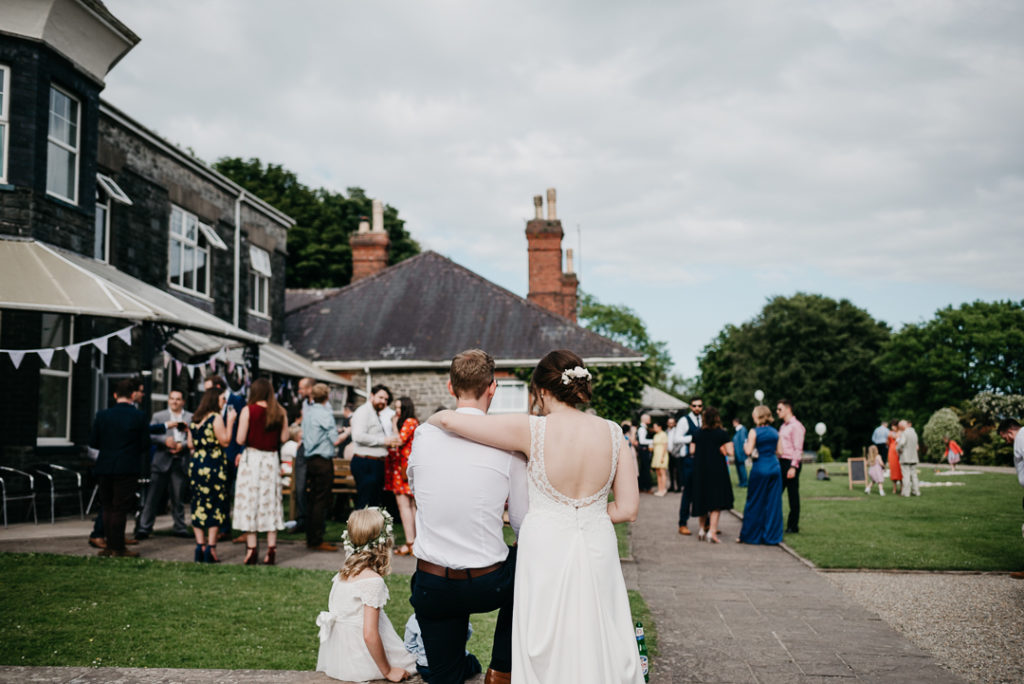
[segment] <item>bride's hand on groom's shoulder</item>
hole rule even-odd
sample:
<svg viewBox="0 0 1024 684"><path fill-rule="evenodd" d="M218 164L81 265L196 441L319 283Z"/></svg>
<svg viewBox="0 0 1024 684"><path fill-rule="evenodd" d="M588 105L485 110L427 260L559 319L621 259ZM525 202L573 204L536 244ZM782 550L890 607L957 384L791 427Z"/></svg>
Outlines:
<svg viewBox="0 0 1024 684"><path fill-rule="evenodd" d="M453 413L455 413L451 410L445 409L435 413L428 419L427 423L445 430L444 419Z"/></svg>

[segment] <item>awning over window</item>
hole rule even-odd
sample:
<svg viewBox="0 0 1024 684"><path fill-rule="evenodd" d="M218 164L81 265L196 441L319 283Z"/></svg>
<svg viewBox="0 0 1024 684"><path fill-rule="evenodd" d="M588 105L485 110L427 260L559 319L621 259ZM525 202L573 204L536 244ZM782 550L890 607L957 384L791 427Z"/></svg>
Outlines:
<svg viewBox="0 0 1024 684"><path fill-rule="evenodd" d="M103 262L57 248L35 240L0 235L0 308L17 309L155 322L207 333L237 341L262 343L267 341L265 337L252 334L181 300L170 293L145 283Z"/></svg>

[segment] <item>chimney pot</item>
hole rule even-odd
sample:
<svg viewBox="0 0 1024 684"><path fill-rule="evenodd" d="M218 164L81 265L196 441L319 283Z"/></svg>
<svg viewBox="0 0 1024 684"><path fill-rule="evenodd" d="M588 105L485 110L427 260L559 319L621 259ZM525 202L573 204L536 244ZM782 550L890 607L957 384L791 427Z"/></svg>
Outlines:
<svg viewBox="0 0 1024 684"><path fill-rule="evenodd" d="M542 212L543 199L541 195L535 195L533 199L534 203L535 213L535 219L543 219Z"/></svg>
<svg viewBox="0 0 1024 684"><path fill-rule="evenodd" d="M574 274L573 257L573 251L570 247L566 251L566 274Z"/></svg>
<svg viewBox="0 0 1024 684"><path fill-rule="evenodd" d="M556 190L550 187L547 191L547 220L552 221L557 220L556 203Z"/></svg>
<svg viewBox="0 0 1024 684"><path fill-rule="evenodd" d="M370 230L370 225L368 217L362 216L358 225L358 233L368 233Z"/></svg>
<svg viewBox="0 0 1024 684"><path fill-rule="evenodd" d="M383 202L377 198L372 201L372 232L376 233L380 233L384 232L383 217Z"/></svg>

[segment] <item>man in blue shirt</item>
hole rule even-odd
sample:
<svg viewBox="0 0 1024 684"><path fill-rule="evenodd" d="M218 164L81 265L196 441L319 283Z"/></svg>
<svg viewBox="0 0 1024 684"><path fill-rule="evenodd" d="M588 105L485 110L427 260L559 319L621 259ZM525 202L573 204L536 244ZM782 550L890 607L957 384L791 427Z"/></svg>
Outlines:
<svg viewBox="0 0 1024 684"><path fill-rule="evenodd" d="M742 423L738 417L733 417L733 424L735 431L733 438L735 465L738 477L738 487L747 487L747 475L745 463L746 457L744 450L744 445L748 436L748 430Z"/></svg>
<svg viewBox="0 0 1024 684"><path fill-rule="evenodd" d="M887 458L888 450L888 439L890 432L888 424L883 420L879 426L875 428L872 434L871 441L878 449L883 460Z"/></svg>
<svg viewBox="0 0 1024 684"><path fill-rule="evenodd" d="M310 549L320 551L336 551L338 546L323 541L324 521L331 499L331 492L334 476L333 459L336 447L342 439L329 403L329 387L323 383L316 383L310 393L312 403L305 408L302 423L302 440L304 451L302 458L306 459L306 481L308 489L308 517L306 523L306 542Z"/></svg>

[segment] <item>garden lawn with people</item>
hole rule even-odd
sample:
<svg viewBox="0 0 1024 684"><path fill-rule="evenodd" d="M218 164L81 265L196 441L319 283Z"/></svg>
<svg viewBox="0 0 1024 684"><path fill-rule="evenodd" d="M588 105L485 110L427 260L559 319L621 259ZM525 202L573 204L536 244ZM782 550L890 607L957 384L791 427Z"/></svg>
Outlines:
<svg viewBox="0 0 1024 684"><path fill-rule="evenodd" d="M990 472L971 474L941 475L927 464L917 469L923 483L963 483L950 486L923 486L919 497L892 496L892 482L885 480L886 496L880 497L876 485L868 496L862 483L849 488L846 463L804 464L800 485L801 509L799 534L785 534L785 544L821 568L993 571L1012 571L1024 568L1024 542L1021 538L1021 498L1024 493L1013 474ZM747 490L735 487L735 510L742 512ZM831 480L816 480L816 470L824 466ZM788 500L783 496L784 516L788 515ZM735 469L729 467L735 483Z"/></svg>

